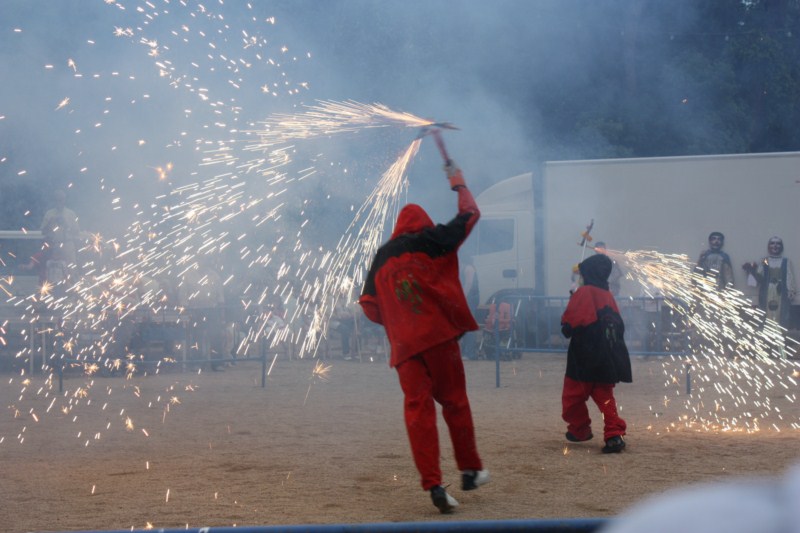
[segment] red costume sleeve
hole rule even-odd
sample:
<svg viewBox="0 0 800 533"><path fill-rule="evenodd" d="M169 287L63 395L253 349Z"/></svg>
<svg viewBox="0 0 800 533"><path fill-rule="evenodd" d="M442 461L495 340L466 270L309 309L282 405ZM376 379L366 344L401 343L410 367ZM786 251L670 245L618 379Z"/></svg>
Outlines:
<svg viewBox="0 0 800 533"><path fill-rule="evenodd" d="M362 295L359 301L365 315L371 321L382 325L383 323L379 307L374 297L370 295Z"/></svg>
<svg viewBox="0 0 800 533"><path fill-rule="evenodd" d="M468 188L466 186L458 188L458 214L464 214L469 213L470 217L466 224L466 235L468 236L480 217L480 212L472 194Z"/></svg>
<svg viewBox="0 0 800 533"><path fill-rule="evenodd" d="M571 296L561 320L561 324L569 324L572 328L583 327L587 326L597 321L597 317L596 308L592 292L589 287L581 287Z"/></svg>

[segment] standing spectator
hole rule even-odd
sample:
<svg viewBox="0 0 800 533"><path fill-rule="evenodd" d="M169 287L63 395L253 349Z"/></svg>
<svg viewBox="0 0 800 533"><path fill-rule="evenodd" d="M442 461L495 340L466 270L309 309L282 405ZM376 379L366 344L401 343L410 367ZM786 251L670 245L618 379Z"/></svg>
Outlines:
<svg viewBox="0 0 800 533"><path fill-rule="evenodd" d="M420 474L423 489L430 492L433 503L442 513L449 513L459 504L442 486L435 402L441 404L453 445L456 463L462 474L462 490L472 490L489 481L489 473L483 467L476 445L473 423L458 339L464 332L477 330L478 326L469 310L459 276L457 251L479 219L480 213L472 195L466 186L460 169L450 162L445 167L451 188L458 193L458 213L449 223L435 225L422 207L410 203L401 209L391 239L379 248L369 270L359 303L370 320L384 326L391 347L390 366L396 368L404 395L405 422L415 463Z"/></svg>
<svg viewBox="0 0 800 533"><path fill-rule="evenodd" d="M76 264L77 255L77 244L80 232L78 218L74 211L66 207L66 195L64 191L58 189L54 194L54 206L45 213L41 226L41 230L46 243L52 250L50 259L62 261L68 266Z"/></svg>
<svg viewBox="0 0 800 533"><path fill-rule="evenodd" d="M713 291L722 291L733 288L734 283L732 263L728 254L722 250L725 242L724 234L716 230L708 235L708 248L701 253L695 267L695 273L710 282L704 286ZM721 322L722 317L713 307L705 304L709 300L705 296L692 306L692 314L709 324L715 324L720 328L737 327L733 324L728 324ZM696 348L703 353L716 354L722 354L732 358L733 353L727 353L725 347L702 334L695 342Z"/></svg>
<svg viewBox="0 0 800 533"><path fill-rule="evenodd" d="M721 290L728 288L732 288L734 284L733 270L731 260L728 254L722 250L725 237L721 232L714 231L708 235L709 248L701 253L697 263L696 271L702 275L716 280L717 288Z"/></svg>
<svg viewBox="0 0 800 533"><path fill-rule="evenodd" d="M626 434L626 423L618 414L616 401L613 393L616 382L632 382L632 374L628 351L624 341L624 326L616 303L609 290L608 279L612 269L611 259L602 254L596 254L579 263L579 269L583 284L572 294L562 318L562 331L565 337L570 338L562 396L562 417L567 424L566 439L572 442L588 441L593 438L587 403L590 396L603 414L605 446L601 449L603 453L619 453L627 446L622 437Z"/></svg>
<svg viewBox="0 0 800 533"><path fill-rule="evenodd" d="M781 237L774 236L768 240L768 255L758 262L744 263L743 268L755 281L758 287L758 307L765 311L767 318L777 322L785 328L789 329L791 301L795 298L796 286L792 262L787 258L783 256L784 248Z"/></svg>

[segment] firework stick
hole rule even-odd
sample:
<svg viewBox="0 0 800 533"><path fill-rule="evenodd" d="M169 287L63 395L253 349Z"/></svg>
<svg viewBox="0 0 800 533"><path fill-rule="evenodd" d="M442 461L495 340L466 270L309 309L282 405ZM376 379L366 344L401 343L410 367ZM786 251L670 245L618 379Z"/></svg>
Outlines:
<svg viewBox="0 0 800 533"><path fill-rule="evenodd" d="M583 261L585 254L586 249L588 242L592 240L590 233L593 227L594 221L592 219L584 232L581 233L582 239L578 244L582 247L581 261Z"/></svg>
<svg viewBox="0 0 800 533"><path fill-rule="evenodd" d="M442 137L441 132L437 127L431 130L432 137L433 136L437 146L444 161L446 165L450 165L452 162L447 151Z"/></svg>
<svg viewBox="0 0 800 533"><path fill-rule="evenodd" d="M429 134L433 136L437 146L446 164L452 163L443 141L441 134L441 129L446 129L457 130L458 128L452 124L447 122L433 122L422 127L416 138L420 139Z"/></svg>

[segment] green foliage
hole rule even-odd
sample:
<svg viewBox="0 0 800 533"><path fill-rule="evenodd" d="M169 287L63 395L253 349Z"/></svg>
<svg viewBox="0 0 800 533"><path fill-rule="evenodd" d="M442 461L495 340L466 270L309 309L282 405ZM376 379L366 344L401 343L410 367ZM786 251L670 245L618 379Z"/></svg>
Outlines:
<svg viewBox="0 0 800 533"><path fill-rule="evenodd" d="M573 76L557 89L549 85L529 97L544 108L538 146L542 159L663 156L800 150L800 134L796 125L800 119L800 4L795 0L755 0L750 2L707 0L682 0L644 3L634 0L605 4L619 10L617 31L599 31L581 53L613 53L617 62L600 61L595 69L590 65L585 76ZM592 9L585 10L576 25L591 28Z"/></svg>

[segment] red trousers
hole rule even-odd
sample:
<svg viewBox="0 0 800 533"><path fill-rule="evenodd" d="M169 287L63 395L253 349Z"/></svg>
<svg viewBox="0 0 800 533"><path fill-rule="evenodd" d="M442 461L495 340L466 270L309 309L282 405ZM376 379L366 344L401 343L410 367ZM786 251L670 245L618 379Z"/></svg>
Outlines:
<svg viewBox="0 0 800 533"><path fill-rule="evenodd" d="M415 464L420 474L423 489L428 490L442 482L436 408L434 401L442 405L444 419L448 427L456 462L459 470L482 470L482 463L477 451L470 405L467 395L464 369L458 342L451 340L423 352L407 360L396 367L401 387L405 396L404 405L405 421Z"/></svg>
<svg viewBox="0 0 800 533"><path fill-rule="evenodd" d="M618 415L616 402L613 394L614 384L587 382L580 382L565 376L562 394L562 418L568 425L567 430L580 440L586 439L591 433L591 421L587 406L587 402L590 396L603 415L604 423L604 441L616 436L626 435L626 422Z"/></svg>

